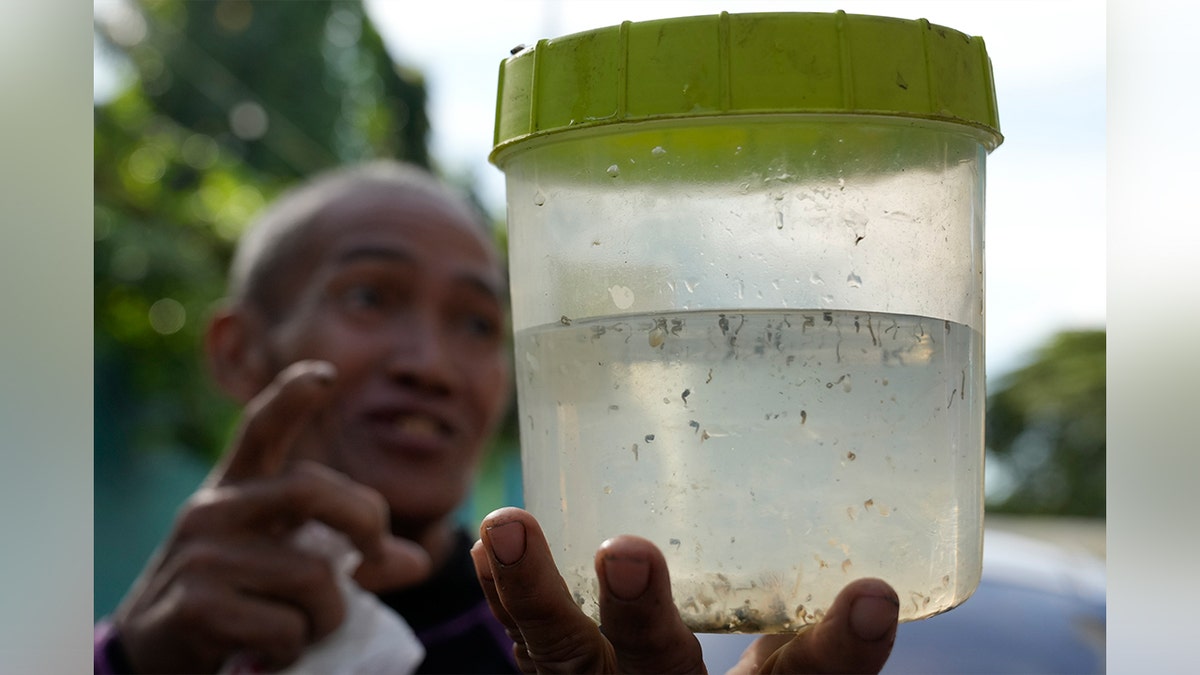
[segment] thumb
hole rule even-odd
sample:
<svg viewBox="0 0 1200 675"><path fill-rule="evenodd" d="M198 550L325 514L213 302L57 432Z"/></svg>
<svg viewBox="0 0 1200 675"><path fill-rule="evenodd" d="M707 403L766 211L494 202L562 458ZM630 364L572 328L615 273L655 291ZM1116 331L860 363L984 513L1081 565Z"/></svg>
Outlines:
<svg viewBox="0 0 1200 675"><path fill-rule="evenodd" d="M891 653L898 622L899 600L893 588L881 579L865 578L850 583L840 592L822 620L810 629L802 632L773 653L763 653L778 645L778 641L762 640L753 644L743 656L739 667L757 662L761 672L792 673L877 673L882 669Z"/></svg>
<svg viewBox="0 0 1200 675"><path fill-rule="evenodd" d="M378 592L403 589L417 584L427 579L432 574L432 563L429 555L423 547L409 540L393 537L386 537L383 541L383 555L372 561L364 561L355 572L353 578L365 591Z"/></svg>

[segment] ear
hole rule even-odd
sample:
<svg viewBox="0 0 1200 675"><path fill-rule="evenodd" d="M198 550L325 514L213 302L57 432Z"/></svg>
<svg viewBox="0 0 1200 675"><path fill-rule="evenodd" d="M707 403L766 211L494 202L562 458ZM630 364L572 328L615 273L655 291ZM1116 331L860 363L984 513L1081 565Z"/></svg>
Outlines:
<svg viewBox="0 0 1200 675"><path fill-rule="evenodd" d="M222 390L240 403L246 403L263 389L270 381L267 336L263 319L243 306L221 307L211 318L205 336L205 350L211 375Z"/></svg>

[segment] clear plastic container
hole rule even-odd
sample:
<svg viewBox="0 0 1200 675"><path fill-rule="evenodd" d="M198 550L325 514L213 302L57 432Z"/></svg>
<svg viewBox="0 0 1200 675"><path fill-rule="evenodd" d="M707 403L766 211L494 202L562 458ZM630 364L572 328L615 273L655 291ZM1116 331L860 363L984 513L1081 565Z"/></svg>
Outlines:
<svg viewBox="0 0 1200 675"><path fill-rule="evenodd" d="M676 603L690 628L706 632L787 632L819 620L837 592L855 577L874 576L888 580L901 595L901 621L952 609L974 591L980 575L983 504L983 220L985 155L1000 142L989 65L981 41L929 23L837 14L728 15L636 23L541 42L502 64L495 161L507 179L510 264L526 507L542 522L561 571L583 609L598 619L593 554L602 539L627 532L656 541L668 560ZM883 70L911 104L874 96ZM735 84L747 62L757 63L744 95ZM822 98L833 88L842 103L832 107Z"/></svg>

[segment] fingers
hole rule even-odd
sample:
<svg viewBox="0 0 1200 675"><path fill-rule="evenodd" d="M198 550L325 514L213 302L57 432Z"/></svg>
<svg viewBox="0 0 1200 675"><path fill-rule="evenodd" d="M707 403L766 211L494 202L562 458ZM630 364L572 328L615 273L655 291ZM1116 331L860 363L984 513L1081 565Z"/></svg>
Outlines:
<svg viewBox="0 0 1200 675"><path fill-rule="evenodd" d="M271 672L285 668L298 660L309 642L303 617L289 607L251 597L240 596L229 605L224 613L224 620L215 627L215 638L217 642L233 645L234 657L250 661L249 665L252 670L244 669L236 672Z"/></svg>
<svg viewBox="0 0 1200 675"><path fill-rule="evenodd" d="M516 643L517 664L527 672L705 672L699 643L684 625L672 601L667 565L660 551L649 541L628 535L605 541L596 555L596 570L600 580L601 635L571 600L570 593L557 572L543 534L531 515L519 509L507 508L490 513L481 526L481 541L471 550L477 574L491 608ZM879 673L890 654L896 633L899 605L897 594L887 583L877 579L860 579L849 584L837 597L820 623L794 637L782 635L765 636L748 648L733 672L846 673Z"/></svg>
<svg viewBox="0 0 1200 675"><path fill-rule="evenodd" d="M539 672L567 672L571 673L612 672L615 664L614 654L594 622L583 614L573 600L555 565L541 529L530 514L517 508L504 508L489 514L480 526L481 548L477 548L474 556L480 581L495 612L517 644L518 663L528 672L534 665Z"/></svg>
<svg viewBox="0 0 1200 675"><path fill-rule="evenodd" d="M250 532L281 537L308 520L316 519L347 535L367 559L379 559L382 555L382 539L388 531L388 515L386 505L378 493L325 466L311 462L299 462L286 473L272 478L200 491L180 518L177 529L181 537Z"/></svg>
<svg viewBox="0 0 1200 675"><path fill-rule="evenodd" d="M326 362L312 361L293 364L247 406L239 434L222 463L183 509L165 546L145 570L115 616L130 657L138 667L154 673L200 668L213 671L234 653L251 654L253 671L287 665L308 645L333 631L345 618L336 568L319 551L307 552L293 540L297 528L316 519L348 537L363 556L354 578L367 590L383 590L412 584L429 576L431 564L427 553L415 544L392 537L387 501L377 492L320 463L292 458L293 446L332 397L334 368ZM328 546L331 554L340 548L335 541Z"/></svg>
<svg viewBox="0 0 1200 675"><path fill-rule="evenodd" d="M408 585L426 577L431 569L428 554L415 544L393 538L387 530L387 516L379 495L327 467L301 461L276 477L202 489L182 510L170 539L130 592L116 616L131 661L146 672L174 672L181 669L207 668L211 672L233 653L250 653L263 661L250 664L257 673L260 665L282 666L294 659L299 650L334 631L346 616L334 565L320 552L304 550L294 537L295 527L314 518L347 535L365 555L355 577L370 590Z"/></svg>
<svg viewBox="0 0 1200 675"><path fill-rule="evenodd" d="M841 591L821 621L810 629L801 633L778 649L780 638L776 636L755 642L743 656L735 671L741 672L812 673L876 673L881 670L890 654L896 634L899 605L898 595L886 582L878 579L858 579Z"/></svg>
<svg viewBox="0 0 1200 675"><path fill-rule="evenodd" d="M302 629L299 635L303 644L315 641L333 632L344 618L345 608L334 578L334 572L323 557L297 550L287 545L254 541L238 547L223 546L206 543L191 547L173 560L179 578L187 578L192 585L199 578L219 596L215 589L221 589L230 596L228 604L234 605L233 597L248 602L253 601L254 606L271 605L295 615L285 626L299 620ZM235 635L253 635L255 631L231 633Z"/></svg>
<svg viewBox="0 0 1200 675"><path fill-rule="evenodd" d="M649 540L624 535L605 542L596 555L596 570L600 580L601 629L581 612L557 570L542 531L531 515L519 509L507 508L491 513L481 525L481 540L472 551L479 579L493 611L517 644L516 655L522 670L544 672L623 672L634 673L705 672L700 645L682 621L671 599L669 576L663 555Z"/></svg>
<svg viewBox="0 0 1200 675"><path fill-rule="evenodd" d="M491 568L491 555L481 540L475 542L470 552L480 584L492 613L504 626L507 634L514 643L513 651L519 670L528 673L536 672L536 666L530 657L522 634L514 619L508 614L499 595Z"/></svg>
<svg viewBox="0 0 1200 675"><path fill-rule="evenodd" d="M263 663L277 669L297 659L304 646L332 632L342 620L345 609L326 561L283 545L248 542L233 546L202 541L179 547L149 585L146 594L123 603L116 616L125 650L137 672L216 671L233 653L247 652Z"/></svg>
<svg viewBox="0 0 1200 675"><path fill-rule="evenodd" d="M215 484L223 485L251 478L273 476L281 470L288 457L291 448L306 424L321 406L328 401L336 371L332 365L323 361L300 361L283 370L270 385L247 405L241 429L232 447L214 474Z"/></svg>
<svg viewBox="0 0 1200 675"><path fill-rule="evenodd" d="M793 640L795 636L794 634L769 634L756 639L742 654L739 660L725 675L752 675L762 672L767 672L762 669L763 664L778 650Z"/></svg>
<svg viewBox="0 0 1200 675"><path fill-rule="evenodd" d="M315 519L346 535L363 556L362 563L355 572L355 578L364 589L375 591L409 586L426 578L432 569L427 551L416 544L390 535L388 510L385 500L376 492L323 465L305 461L296 463L285 473L272 478L205 490L198 494L181 516L176 530L178 539L213 537L242 537L249 533L260 533L280 539L304 522Z"/></svg>
<svg viewBox="0 0 1200 675"><path fill-rule="evenodd" d="M191 595L191 606L183 608L180 617L196 616L203 618L204 623L194 622L179 626L180 630L191 632L193 639L199 634L206 636L204 641L195 643L204 646L200 662L188 666L195 669L202 663L211 673L235 654L239 658L252 660L255 667L272 671L286 667L297 660L310 640L311 625L302 612L289 605L254 596L230 592L227 587L213 585L207 588L196 588ZM208 645L219 645L220 649L210 649Z"/></svg>
<svg viewBox="0 0 1200 675"><path fill-rule="evenodd" d="M596 571L600 581L600 610L603 632L614 648L620 673L697 673L705 671L701 648L696 638L684 624L672 599L667 565L660 551L650 542L639 537L621 536L604 542L595 558Z"/></svg>
<svg viewBox="0 0 1200 675"><path fill-rule="evenodd" d="M212 481L219 489L236 484L241 489L237 507L222 512L228 528L247 528L270 534L289 530L309 519L315 518L348 535L364 557L363 583L397 586L417 581L428 574L427 556L390 537L388 507L381 495L338 472L313 462L298 462L282 475L292 448L308 422L329 399L336 370L327 361L298 361L282 371L273 382L247 405L241 431Z"/></svg>
<svg viewBox="0 0 1200 675"><path fill-rule="evenodd" d="M432 563L428 552L421 546L408 540L387 536L382 540L381 557L377 560L365 559L352 576L360 587L369 592L380 592L412 586L428 578L432 571Z"/></svg>

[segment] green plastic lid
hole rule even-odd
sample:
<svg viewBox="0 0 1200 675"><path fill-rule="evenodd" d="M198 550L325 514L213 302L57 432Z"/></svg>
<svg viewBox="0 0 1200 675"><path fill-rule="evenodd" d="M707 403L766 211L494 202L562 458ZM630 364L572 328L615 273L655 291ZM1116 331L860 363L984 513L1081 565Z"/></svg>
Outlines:
<svg viewBox="0 0 1200 675"><path fill-rule="evenodd" d="M635 22L544 40L501 61L492 162L498 164L507 150L524 141L570 130L637 121L749 114L840 114L896 116L961 124L975 128L989 151L1002 143L990 60L982 40L926 21L837 13L785 13L727 14Z"/></svg>

